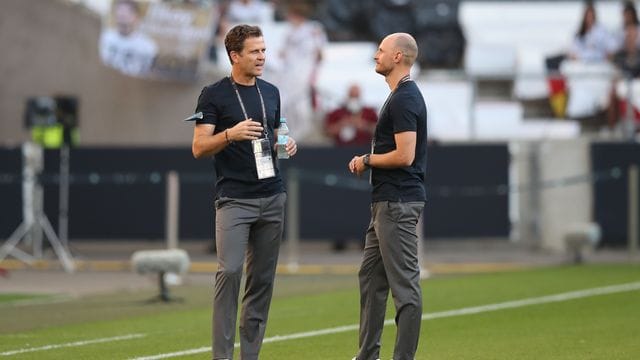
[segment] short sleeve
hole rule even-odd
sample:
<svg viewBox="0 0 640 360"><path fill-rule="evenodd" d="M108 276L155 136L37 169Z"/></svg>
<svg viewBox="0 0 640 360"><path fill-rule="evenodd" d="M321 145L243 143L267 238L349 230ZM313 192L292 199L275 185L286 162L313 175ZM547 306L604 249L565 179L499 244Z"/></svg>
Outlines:
<svg viewBox="0 0 640 360"><path fill-rule="evenodd" d="M403 96L394 97L390 103L390 113L393 120L393 132L396 133L411 131L416 132L417 130L418 114L416 110L420 108L414 97L407 94Z"/></svg>
<svg viewBox="0 0 640 360"><path fill-rule="evenodd" d="M209 124L216 125L218 121L218 113L217 109L212 100L214 98L213 96L211 87L204 87L198 99L197 106L195 112L197 113L202 112L202 119L199 119L195 122L198 124Z"/></svg>

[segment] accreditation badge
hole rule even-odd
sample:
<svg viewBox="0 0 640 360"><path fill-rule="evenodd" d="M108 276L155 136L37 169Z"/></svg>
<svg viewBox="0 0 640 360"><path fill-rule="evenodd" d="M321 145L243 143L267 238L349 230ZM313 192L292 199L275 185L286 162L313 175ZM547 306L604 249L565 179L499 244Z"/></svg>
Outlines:
<svg viewBox="0 0 640 360"><path fill-rule="evenodd" d="M275 176L275 172L271 152L271 145L269 139L265 138L260 139L252 140L252 146L256 163L256 167L258 176L258 179L263 179L270 178Z"/></svg>

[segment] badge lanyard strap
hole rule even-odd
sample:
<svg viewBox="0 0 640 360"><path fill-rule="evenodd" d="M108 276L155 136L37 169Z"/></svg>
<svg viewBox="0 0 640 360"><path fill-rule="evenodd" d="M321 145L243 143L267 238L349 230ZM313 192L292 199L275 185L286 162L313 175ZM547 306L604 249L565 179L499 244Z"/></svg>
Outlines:
<svg viewBox="0 0 640 360"><path fill-rule="evenodd" d="M256 81L255 85L258 93L261 105L263 121L265 139L266 138L268 139L267 123L266 110L263 97L261 93L260 89L258 85L258 80L256 77L255 81ZM245 107L237 86L235 82L231 76L229 76L230 81L233 87L240 105L245 119L249 118Z"/></svg>

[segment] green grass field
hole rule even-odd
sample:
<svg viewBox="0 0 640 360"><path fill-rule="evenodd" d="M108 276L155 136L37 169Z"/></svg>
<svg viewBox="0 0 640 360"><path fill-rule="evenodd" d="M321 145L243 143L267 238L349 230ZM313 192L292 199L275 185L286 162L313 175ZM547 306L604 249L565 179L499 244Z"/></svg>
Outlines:
<svg viewBox="0 0 640 360"><path fill-rule="evenodd" d="M640 264L619 264L547 268L487 274L439 276L423 281L425 313L417 359L640 359ZM42 298L24 303L6 294L0 297L0 358L15 359L209 359L211 288L183 286L173 289L173 294L184 298L183 302L167 304L145 302L154 293L144 292L110 294L46 303ZM356 276L279 276L266 339L261 355L263 360L308 359L352 359L357 349L358 297ZM390 321L383 335L382 360L391 359L395 328ZM393 319L394 311L390 304L386 318Z"/></svg>

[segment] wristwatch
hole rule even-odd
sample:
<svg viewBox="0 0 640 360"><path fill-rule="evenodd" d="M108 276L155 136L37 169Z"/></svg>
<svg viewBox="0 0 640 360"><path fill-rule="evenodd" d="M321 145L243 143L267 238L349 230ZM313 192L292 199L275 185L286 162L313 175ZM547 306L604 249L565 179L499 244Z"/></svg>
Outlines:
<svg viewBox="0 0 640 360"><path fill-rule="evenodd" d="M372 154L367 153L369 154L365 154L363 158L363 162L365 166L370 167L370 155Z"/></svg>

